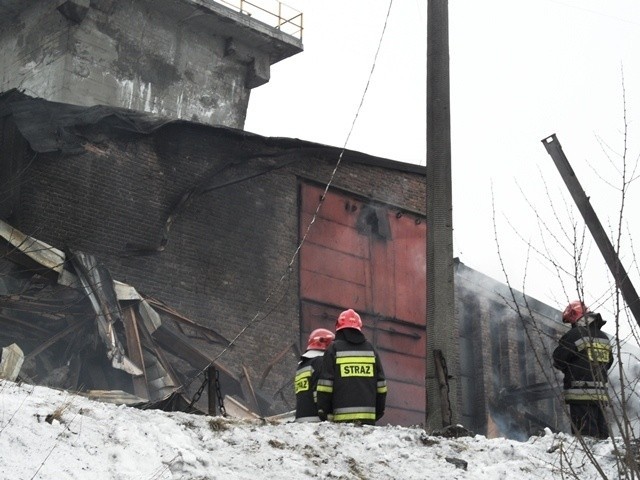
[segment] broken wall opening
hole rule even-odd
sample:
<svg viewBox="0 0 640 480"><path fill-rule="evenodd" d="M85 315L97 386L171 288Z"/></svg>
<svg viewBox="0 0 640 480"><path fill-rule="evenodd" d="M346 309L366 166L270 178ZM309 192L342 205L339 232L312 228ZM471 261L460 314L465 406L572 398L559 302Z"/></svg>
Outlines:
<svg viewBox="0 0 640 480"><path fill-rule="evenodd" d="M62 251L23 233L0 220L0 326L0 345L18 344L23 356L21 367L15 376L18 381L73 391L99 400L137 406L181 410L193 413L205 413L214 402L197 402L201 397L189 394L199 385L198 377L205 372L215 376L216 389L208 390L217 396L217 408L225 414L223 399L226 395L241 410L247 402L263 415L273 414L270 404L258 390L252 387L250 397L244 385L249 379L245 369L241 379L192 344L194 340L229 344L228 340L212 329L192 321L159 300L146 297L127 284L113 280L107 270L93 256L77 251Z"/></svg>

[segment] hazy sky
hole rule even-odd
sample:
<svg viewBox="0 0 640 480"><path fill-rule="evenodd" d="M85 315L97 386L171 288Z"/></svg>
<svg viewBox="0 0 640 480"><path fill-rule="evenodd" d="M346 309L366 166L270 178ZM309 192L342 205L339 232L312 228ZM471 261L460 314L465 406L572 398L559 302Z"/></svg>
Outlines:
<svg viewBox="0 0 640 480"><path fill-rule="evenodd" d="M607 231L617 226L620 202L620 155L624 150L623 75L626 95L627 155L630 169L640 154L640 0L449 0L449 7L454 253L465 265L505 282L494 234L494 209L501 252L509 278L515 287L554 307L561 308L576 295L569 275L562 287L550 263L526 248L529 241L538 249L549 247L557 262L570 270L573 260L554 241L571 248L562 231L581 218L541 140L555 132L577 176ZM339 147L345 143L367 83L391 0L290 0L285 3L304 13L304 52L272 66L270 82L252 91L245 130L268 136L293 137ZM399 161L426 165L426 46L427 0L393 0L375 69L347 148ZM640 279L631 248L633 236L640 232L638 187L632 182L625 207L622 258L636 288L640 290ZM601 255L588 233L584 255L589 265L585 275L586 301L598 307L609 282ZM535 207L552 231L544 233L530 205ZM609 305L600 307L607 317Z"/></svg>

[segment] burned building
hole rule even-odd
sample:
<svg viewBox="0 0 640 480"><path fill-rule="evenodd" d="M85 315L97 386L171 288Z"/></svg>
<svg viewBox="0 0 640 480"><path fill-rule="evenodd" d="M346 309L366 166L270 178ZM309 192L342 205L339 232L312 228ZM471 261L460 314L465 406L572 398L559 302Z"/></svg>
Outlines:
<svg viewBox="0 0 640 480"><path fill-rule="evenodd" d="M277 17L276 27L208 0L122 2L118 0L41 2L0 0L3 75L0 103L0 155L2 239L1 346L17 343L27 358L21 373L25 381L94 392L99 398L134 403L181 403L207 410L202 388L207 385L209 400L236 399L260 416L279 414L293 409L293 372L309 331L319 327L332 328L341 309L354 308L363 318L366 334L382 356L389 384L388 407L383 422L401 425L422 424L428 407L425 392L426 360L426 273L425 168L290 138L268 138L242 131L250 90L269 80L269 65L303 50L300 38L284 32L298 16ZM561 427L553 373L544 370L545 355L560 326L554 310L458 263L455 274L456 327L460 333L460 358L443 358L443 393L450 378L456 378L458 422L488 435L524 434L542 426ZM47 42L35 40L41 30Z"/></svg>
<svg viewBox="0 0 640 480"><path fill-rule="evenodd" d="M397 400L390 396L389 419L401 423L419 423L424 407L423 372L425 291L424 286L425 227L420 209L424 196L424 168L296 140L263 138L243 131L179 121L161 122L134 112L105 107L77 107L30 98L12 91L1 98L3 182L6 186L2 214L11 226L54 247L90 253L101 260L114 279L128 284L231 340L238 337L232 345L205 345L211 356L246 372L283 410L291 399L291 378L301 338L318 325L333 328L337 312L349 306L362 313L370 335L380 348L388 348L398 359L387 359L388 376L399 379ZM413 358L410 371L400 358ZM332 188L324 195L324 188L331 181ZM342 166L333 174L339 158Z"/></svg>
<svg viewBox="0 0 640 480"><path fill-rule="evenodd" d="M548 427L553 431L569 430L561 399L561 380L552 365L552 353L560 337L567 327L561 323L559 311L465 265L459 261L455 261L455 291L456 317L460 334L460 379L463 393L460 408L460 422L476 431L492 437L497 436L524 439Z"/></svg>
<svg viewBox="0 0 640 480"><path fill-rule="evenodd" d="M80 107L49 102L12 91L0 97L3 202L0 206L3 220L23 233L62 250L89 253L99 259L114 279L125 283L217 334L218 338L195 337L190 341L237 380L245 378L267 401L260 414L280 413L292 407L292 372L307 333L318 327L332 328L341 309L354 308L363 316L365 332L381 352L390 385L386 422L405 425L423 423L425 411L425 273L424 168L298 140L263 137L238 130L181 121L163 121L126 110L108 107ZM459 264L456 276L456 303L463 355L459 364L449 358L448 374L462 377L460 417L479 432L486 431L495 419L490 410L509 389L544 383L543 371L536 363L536 355L544 356L556 329L554 310L530 298L524 318L533 311L547 333L546 340L532 339L543 350L527 357L528 337L516 311L509 310L508 288ZM489 319L498 311L508 327L495 330ZM558 400L549 395L549 405L535 408L555 413ZM180 382L190 384L191 394L201 381L185 376ZM552 424L556 417L544 413L539 420Z"/></svg>

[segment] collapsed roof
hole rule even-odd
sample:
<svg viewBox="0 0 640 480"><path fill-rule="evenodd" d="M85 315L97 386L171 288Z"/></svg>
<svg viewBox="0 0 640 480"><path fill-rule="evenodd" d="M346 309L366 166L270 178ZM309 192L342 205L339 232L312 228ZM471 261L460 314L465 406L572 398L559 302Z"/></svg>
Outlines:
<svg viewBox="0 0 640 480"><path fill-rule="evenodd" d="M256 406L261 412L269 412L269 405L252 386L246 387L248 378L238 379L223 366L192 345L191 338L229 345L229 341L215 331L190 320L163 302L140 293L134 287L112 279L108 270L91 255L75 250L63 251L27 235L0 219L0 342L13 348L3 348L3 360L12 357L10 376L20 381L75 391L98 400L147 408L201 412L196 403L202 392L190 400L186 395L187 387L202 374L210 387L209 392L217 394L218 408L224 413L222 391L241 409L243 403ZM216 402L209 399L210 406Z"/></svg>

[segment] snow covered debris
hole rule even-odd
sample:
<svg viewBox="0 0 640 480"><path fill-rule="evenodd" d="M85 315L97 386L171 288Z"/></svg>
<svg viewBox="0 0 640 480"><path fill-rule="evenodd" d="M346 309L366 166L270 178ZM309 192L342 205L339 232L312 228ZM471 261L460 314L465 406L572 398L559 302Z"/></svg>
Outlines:
<svg viewBox="0 0 640 480"><path fill-rule="evenodd" d="M562 471L567 472L569 460L581 480L601 478L571 435L546 433L523 442L500 438L488 439L482 436L448 438L429 435L422 429L390 426L363 427L354 425L277 423L260 420L244 420L137 409L92 401L83 397L44 387L0 381L0 478L13 480L32 479L150 480L163 479L355 479L468 479L472 480L562 478ZM595 457L609 478L617 478L616 460L611 440L592 443Z"/></svg>

